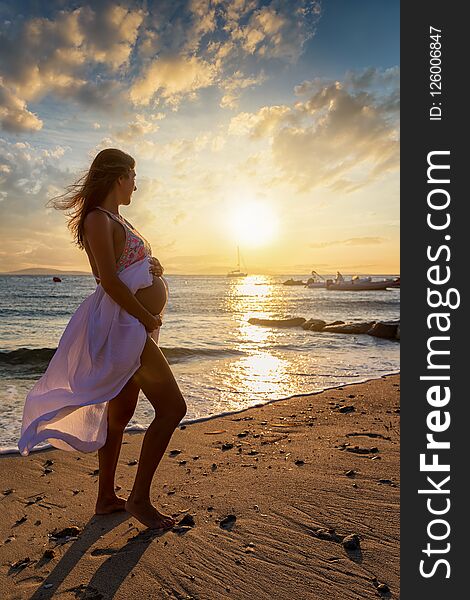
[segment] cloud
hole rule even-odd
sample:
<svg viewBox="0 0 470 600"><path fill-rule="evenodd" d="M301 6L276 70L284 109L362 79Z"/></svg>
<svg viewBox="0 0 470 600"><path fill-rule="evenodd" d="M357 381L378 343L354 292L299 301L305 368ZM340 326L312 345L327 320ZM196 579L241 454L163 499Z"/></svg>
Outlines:
<svg viewBox="0 0 470 600"><path fill-rule="evenodd" d="M176 109L184 98L194 99L198 90L216 85L221 92L220 106L224 108L235 108L243 90L262 83L267 79L262 66L264 61L276 59L293 63L302 53L305 42L313 36L320 13L319 3L312 0L299 0L293 11L290 4L277 0L266 2L259 0L233 0L229 2L214 2L207 0L174 0L161 2L155 11L150 10L137 47L137 54L146 61L144 69L134 80L130 94L131 101L136 105L148 105L153 98ZM248 75L240 70L240 64L245 64L250 57L257 60L253 65L261 71Z"/></svg>
<svg viewBox="0 0 470 600"><path fill-rule="evenodd" d="M245 77L241 71L237 70L234 74L224 80L220 86L223 90L225 92L220 102L220 107L233 109L237 107L240 96L242 90L251 87L262 84L267 78L265 74L263 73L256 77Z"/></svg>
<svg viewBox="0 0 470 600"><path fill-rule="evenodd" d="M273 164L282 172L285 179L295 185L298 191L306 192L320 186L347 193L361 188L389 172L397 169L399 164L399 136L397 108L400 91L392 86L375 91L357 88L360 77L354 79L353 74L348 73L348 82L355 81L353 86L338 81L325 83L320 80L305 82L296 88L297 95L304 95L306 99L297 101L291 106L272 107L266 106L255 113L241 113L232 119L229 126L229 133L237 135L247 135L252 138L268 138L271 144ZM369 83L380 79L376 71L363 75L362 80ZM390 74L389 81L394 81Z"/></svg>
<svg viewBox="0 0 470 600"><path fill-rule="evenodd" d="M43 122L38 116L27 109L25 101L14 95L12 91L3 86L0 77L0 123L3 130L12 133L18 133L36 131L40 130L43 126Z"/></svg>
<svg viewBox="0 0 470 600"><path fill-rule="evenodd" d="M324 248L328 247L341 245L348 246L362 246L375 245L382 244L386 238L378 237L364 236L366 237L356 237L339 240L326 241L324 242L311 243L309 247L316 248Z"/></svg>
<svg viewBox="0 0 470 600"><path fill-rule="evenodd" d="M293 6L280 0L235 0L228 2L205 0L163 0L145 5L124 0L118 3L108 0L98 0L92 3L75 3L68 9L63 2L55 4L47 17L37 15L39 6L29 1L23 14L17 14L18 10L4 9L4 27L0 36L0 124L7 131L17 133L38 131L42 126L42 118L30 105L48 98L72 100L84 106L109 110L128 108L129 102L135 106L148 106L151 102L177 110L183 100L193 101L201 89L216 87L220 93L220 107L234 109L244 90L263 83L266 79L264 67L270 60L295 62L302 52L306 41L311 38L320 15L319 3L313 0L300 0Z"/></svg>
<svg viewBox="0 0 470 600"><path fill-rule="evenodd" d="M320 14L320 2L297 2L295 7L285 1L279 0L258 8L252 12L245 26L239 22L231 29L231 39L239 44L244 51L249 54L256 54L260 56L279 57L294 62L299 57L306 41L313 36L315 20Z"/></svg>
<svg viewBox="0 0 470 600"><path fill-rule="evenodd" d="M176 169L184 167L187 171L191 165L196 166L195 160L201 152L208 149L212 152L220 152L226 143L226 138L216 132L206 132L195 136L194 138L176 138L164 143L160 141L127 137L127 142L135 142L134 151L140 157L147 160L157 160L163 162L170 163L170 169ZM115 144L114 139L118 139L115 133L113 136L102 141L101 147L103 148ZM197 167L199 174L201 167Z"/></svg>
<svg viewBox="0 0 470 600"><path fill-rule="evenodd" d="M46 211L44 206L49 195L62 188L67 178L71 174L60 170L57 166L58 162L69 149L60 145L52 149L46 149L38 150L28 143L22 142L10 143L0 138L0 181L2 189L2 200L0 204L0 221L4 227L15 226L22 226L29 221L33 222L35 216Z"/></svg>
<svg viewBox="0 0 470 600"><path fill-rule="evenodd" d="M352 90L373 90L379 94L385 91L388 93L392 90L397 91L400 85L400 70L398 66L394 66L386 69L371 66L360 70L349 70L345 73L342 84L345 89ZM320 77L316 77L311 80L307 80L294 87L295 94L299 96L316 93L322 89L336 83L336 80Z"/></svg>
<svg viewBox="0 0 470 600"><path fill-rule="evenodd" d="M216 72L214 66L207 62L194 56L188 58L176 56L157 59L151 63L135 81L130 90L130 100L137 106L147 106L158 91L160 97L167 103L177 107L183 96L192 95L198 90L214 83Z"/></svg>
<svg viewBox="0 0 470 600"><path fill-rule="evenodd" d="M93 10L86 4L81 11L80 20L81 30L86 33L85 49L88 56L93 56L95 61L105 64L113 70L117 70L128 63L132 51L137 39L138 32L144 18L144 11L140 9L131 9L111 2L102 10Z"/></svg>
<svg viewBox="0 0 470 600"><path fill-rule="evenodd" d="M160 53L186 55L211 53L219 59L239 59L243 56L254 55L261 58L281 58L285 60L295 60L302 53L304 43L314 34L314 27L320 16L320 3L313 0L298 0L293 10L292 4L281 0L232 0L228 2L205 0L164 0L158 3L158 10L149 10L149 15L146 21L146 30L139 48L140 53L147 57Z"/></svg>
<svg viewBox="0 0 470 600"><path fill-rule="evenodd" d="M163 119L165 115L162 113L157 113L152 115L148 118L142 114L136 114L134 121L129 123L126 128L120 128L113 132L113 137L120 142L128 143L140 138L144 135L158 131L159 127L157 121Z"/></svg>
<svg viewBox="0 0 470 600"><path fill-rule="evenodd" d="M110 2L97 2L93 9L87 5L71 10L58 10L53 18L37 17L23 19L3 30L0 37L0 117L2 126L5 130L18 133L36 131L42 127L42 120L28 108L28 104L39 101L50 95L74 100L83 104L108 107L119 100L119 90L123 85L115 80L117 72L127 66L144 16L143 10L125 8ZM92 71L98 67L99 75Z"/></svg>
<svg viewBox="0 0 470 600"><path fill-rule="evenodd" d="M57 211L45 207L47 199L64 191L64 187L75 177L69 172L58 168L61 160L69 148L62 146L46 149L37 149L29 143L19 142L11 143L0 138L0 233L3 253L0 257L0 270L5 271L33 266L72 265L77 257L70 235L65 227L64 216Z"/></svg>
<svg viewBox="0 0 470 600"><path fill-rule="evenodd" d="M394 66L386 69L381 69L371 66L359 71L348 71L345 76L345 83L357 89L368 89L376 87L382 88L390 86L395 89L399 87L400 81L400 71L398 66Z"/></svg>
<svg viewBox="0 0 470 600"><path fill-rule="evenodd" d="M258 138L265 137L272 133L280 124L284 123L287 116L291 111L290 107L283 105L277 106L264 106L256 113L240 113L231 119L228 129L228 133L232 135L241 135L248 134L253 138Z"/></svg>

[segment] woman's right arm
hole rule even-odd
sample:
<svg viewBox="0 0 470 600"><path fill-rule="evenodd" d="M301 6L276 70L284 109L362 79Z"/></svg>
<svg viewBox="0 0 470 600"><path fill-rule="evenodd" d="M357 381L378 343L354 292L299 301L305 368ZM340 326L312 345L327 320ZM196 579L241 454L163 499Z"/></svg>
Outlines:
<svg viewBox="0 0 470 600"><path fill-rule="evenodd" d="M86 217L84 223L85 235L95 260L101 285L106 293L118 304L131 315L135 317L146 327L147 331L151 331L155 329L161 324L160 320L150 313L137 299L128 287L121 281L116 272L116 268L113 241L113 233L110 219L101 211L96 210L89 213Z"/></svg>

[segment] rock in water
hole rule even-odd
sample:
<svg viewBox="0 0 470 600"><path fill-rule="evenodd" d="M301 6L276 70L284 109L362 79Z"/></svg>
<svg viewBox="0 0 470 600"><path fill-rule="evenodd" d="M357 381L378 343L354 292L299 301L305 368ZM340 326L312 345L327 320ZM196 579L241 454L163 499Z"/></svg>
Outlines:
<svg viewBox="0 0 470 600"><path fill-rule="evenodd" d="M305 322L302 326L303 329L313 331L320 331L325 327L326 323L327 322L321 319L309 319L309 320Z"/></svg>
<svg viewBox="0 0 470 600"><path fill-rule="evenodd" d="M333 325L329 325L323 328L323 332L341 333L348 334L363 334L369 332L373 326L375 322L362 322L358 323L352 323Z"/></svg>
<svg viewBox="0 0 470 600"><path fill-rule="evenodd" d="M250 318L248 322L251 324L264 326L275 327L298 327L303 325L306 321L306 319L302 317L296 317L298 318L282 319L266 319Z"/></svg>
<svg viewBox="0 0 470 600"><path fill-rule="evenodd" d="M372 336L388 339L396 339L396 336L399 325L399 320L398 322L390 321L376 322L372 327L367 333Z"/></svg>

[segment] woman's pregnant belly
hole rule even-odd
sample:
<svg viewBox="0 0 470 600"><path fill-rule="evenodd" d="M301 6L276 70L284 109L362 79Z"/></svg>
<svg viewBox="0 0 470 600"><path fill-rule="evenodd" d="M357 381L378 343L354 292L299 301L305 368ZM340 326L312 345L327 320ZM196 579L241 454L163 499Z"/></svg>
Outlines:
<svg viewBox="0 0 470 600"><path fill-rule="evenodd" d="M161 277L153 276L153 283L149 286L136 291L135 296L144 307L152 314L160 314L163 310L167 302L168 296L166 285Z"/></svg>

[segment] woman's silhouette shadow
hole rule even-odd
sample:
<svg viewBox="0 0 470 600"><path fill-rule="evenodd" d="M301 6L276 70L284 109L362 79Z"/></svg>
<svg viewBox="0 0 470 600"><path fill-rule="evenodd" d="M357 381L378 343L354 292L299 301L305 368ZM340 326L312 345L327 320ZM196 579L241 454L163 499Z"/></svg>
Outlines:
<svg viewBox="0 0 470 600"><path fill-rule="evenodd" d="M167 530L146 529L128 537L126 544L119 548L107 548L105 543L103 548L96 548L91 552L91 556L110 556L107 560L100 566L87 583L82 583L62 591L74 592L77 598L92 600L103 600L114 597L122 583L137 564L152 540L165 534ZM90 548L105 535L131 516L123 511L104 516L93 516L83 529L78 538L72 543L48 577L32 595L29 600L45 600L54 597L59 587ZM49 561L43 558L36 564L36 569L44 567ZM122 535L131 534L136 528L130 525L129 530ZM45 590L45 586L49 584L53 585Z"/></svg>

